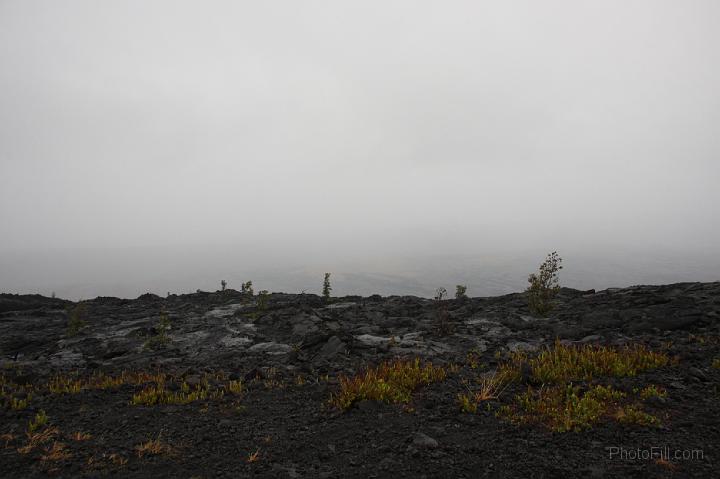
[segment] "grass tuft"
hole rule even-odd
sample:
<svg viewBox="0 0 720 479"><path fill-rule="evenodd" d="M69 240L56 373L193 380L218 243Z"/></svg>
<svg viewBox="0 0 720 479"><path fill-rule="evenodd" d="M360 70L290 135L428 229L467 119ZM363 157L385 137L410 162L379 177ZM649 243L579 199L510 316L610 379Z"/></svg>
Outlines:
<svg viewBox="0 0 720 479"><path fill-rule="evenodd" d="M158 434L157 438L149 440L136 446L135 449L138 456L140 458L147 456L163 455L172 453L173 449L170 445L161 440L161 434Z"/></svg>
<svg viewBox="0 0 720 479"><path fill-rule="evenodd" d="M45 462L52 462L66 460L71 458L72 454L67 450L67 446L63 443L56 441L54 441L51 447L47 449L40 459Z"/></svg>
<svg viewBox="0 0 720 479"><path fill-rule="evenodd" d="M639 395L640 399L646 400L655 397L663 398L667 397L667 392L664 388L654 385L650 385L641 389L635 388L633 392Z"/></svg>
<svg viewBox="0 0 720 479"><path fill-rule="evenodd" d="M628 405L630 406L625 406L618 409L615 415L617 421L622 424L647 426L658 425L661 421L656 417L643 411L638 405Z"/></svg>
<svg viewBox="0 0 720 479"><path fill-rule="evenodd" d="M603 415L608 414L610 410L619 400L625 396L622 392L600 385L594 386L583 392L579 386L565 385L542 388L536 391L531 388L516 397L518 409L509 409L502 411L512 420L519 423L536 422L544 423L552 430L558 432L581 431L589 428L600 420Z"/></svg>
<svg viewBox="0 0 720 479"><path fill-rule="evenodd" d="M618 348L594 345L585 345L581 346L563 345L557 340L554 347L545 349L534 358L530 358L524 353L514 353L510 362L500 366L500 375L509 380L519 380L521 367L525 362L530 367L532 378L535 382L542 384L555 384L573 381L589 381L597 377L617 377L634 376L643 371L661 367L670 363L670 359L666 353L653 351L642 345L635 345Z"/></svg>
<svg viewBox="0 0 720 479"><path fill-rule="evenodd" d="M473 413L477 412L477 407L481 402L496 399L501 395L507 385L503 376L496 372L491 376L483 378L479 380L479 388L474 392L469 390L465 393L458 394L458 401L460 405L460 409L464 412Z"/></svg>
<svg viewBox="0 0 720 479"><path fill-rule="evenodd" d="M390 403L406 403L410 401L412 392L422 385L444 380L446 376L445 368L432 366L431 362L421 366L420 359L416 357L415 361L399 360L384 362L379 365L351 378L344 376L339 376L340 390L337 394L332 396L330 402L345 411L358 402L366 400L375 400Z"/></svg>

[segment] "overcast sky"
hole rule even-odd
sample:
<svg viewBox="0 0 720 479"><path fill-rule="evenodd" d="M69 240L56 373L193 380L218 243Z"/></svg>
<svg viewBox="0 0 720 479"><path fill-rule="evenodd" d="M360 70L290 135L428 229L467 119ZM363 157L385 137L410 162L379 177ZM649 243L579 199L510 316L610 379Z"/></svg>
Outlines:
<svg viewBox="0 0 720 479"><path fill-rule="evenodd" d="M0 0L0 264L0 288L14 292L40 285L49 268L61 288L63 266L51 258L79 261L91 250L94 264L111 254L127 267L162 268L197 252L237 248L236 257L254 265L315 262L321 272L341 258L371 265L371 258L401 254L422 257L443 253L491 255L495 252L569 250L583 253L642 250L646 255L688 252L701 264L717 256L720 242L720 2L715 0L377 1L65 1ZM121 284L124 280L109 262L97 271ZM705 268L697 279L720 278L717 270ZM163 262L152 263L150 251L164 251ZM90 281L79 273L71 281Z"/></svg>

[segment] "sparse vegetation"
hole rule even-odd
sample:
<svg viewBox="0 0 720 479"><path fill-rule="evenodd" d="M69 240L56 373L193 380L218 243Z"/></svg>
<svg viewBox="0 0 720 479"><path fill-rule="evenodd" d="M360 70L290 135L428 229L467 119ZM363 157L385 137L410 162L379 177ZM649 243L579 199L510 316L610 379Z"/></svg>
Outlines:
<svg viewBox="0 0 720 479"><path fill-rule="evenodd" d="M0 403L5 408L16 411L22 410L27 408L32 398L31 388L26 385L19 385L9 380L2 374L0 374Z"/></svg>
<svg viewBox="0 0 720 479"><path fill-rule="evenodd" d="M523 363L529 366L534 381L543 384L558 383L583 380L588 381L596 377L607 376L619 377L628 376L635 376L638 372L665 366L671 361L665 352L654 352L643 345L625 346L621 348L615 348L595 345L573 346L564 345L558 341L552 348L548 348L542 351L534 358L529 358L527 354L520 352L513 354L511 361L500 366L501 375L507 379L519 379Z"/></svg>
<svg viewBox="0 0 720 479"><path fill-rule="evenodd" d="M476 402L472 393L459 393L457 396L461 411L465 413L477 413L477 408L478 402Z"/></svg>
<svg viewBox="0 0 720 479"><path fill-rule="evenodd" d="M67 336L72 337L77 335L88 323L84 320L85 310L86 308L84 302L80 301L73 307L68 307L68 323L66 331Z"/></svg>
<svg viewBox="0 0 720 479"><path fill-rule="evenodd" d="M73 433L71 437L74 441L80 442L90 440L92 437L92 435L88 433L80 432L82 431L78 431L74 433Z"/></svg>
<svg viewBox="0 0 720 479"><path fill-rule="evenodd" d="M622 424L632 424L644 426L658 425L660 422L658 418L643 411L639 405L628 405L630 406L625 406L618 409L615 415L615 419Z"/></svg>
<svg viewBox="0 0 720 479"><path fill-rule="evenodd" d="M508 380L518 380L525 374L531 383L542 385L536 389L530 385L524 393L517 395L513 404L503 406L497 410L497 415L518 423L541 422L557 432L579 431L590 428L604 417L614 418L620 422L644 425L656 424L657 418L641 411L640 407L623 405L626 394L611 387L599 384L582 385L577 383L596 381L600 377L623 377L634 376L641 372L665 366L673 361L663 352L655 352L642 345L629 345L618 348L593 345L569 346L556 341L555 345L542 351L533 358L522 352L514 353L509 361L499 365L499 376ZM653 385L637 388L632 391L641 399L666 396L665 390Z"/></svg>
<svg viewBox="0 0 720 479"><path fill-rule="evenodd" d="M498 399L504 390L506 385L503 380L503 378L496 373L492 375L479 379L479 388L472 392L469 388L467 393L458 394L458 401L463 412L475 413L479 404L484 401Z"/></svg>
<svg viewBox="0 0 720 479"><path fill-rule="evenodd" d="M28 424L27 433L31 435L46 425L49 419L44 410L40 410Z"/></svg>
<svg viewBox="0 0 720 479"><path fill-rule="evenodd" d="M41 455L40 460L44 462L52 462L66 460L73 456L72 455L65 444L55 440L50 448L46 449L45 454Z"/></svg>
<svg viewBox="0 0 720 479"><path fill-rule="evenodd" d="M667 397L667 391L663 388L659 387L655 385L650 385L641 389L635 388L634 393L639 395L640 399L646 400L654 397L663 398Z"/></svg>
<svg viewBox="0 0 720 479"><path fill-rule="evenodd" d="M331 273L324 273L324 278L322 292L322 297L327 301L329 301L332 288L330 283L330 279Z"/></svg>
<svg viewBox="0 0 720 479"><path fill-rule="evenodd" d="M149 440L136 446L135 449L138 457L143 458L144 456L155 455L164 455L169 454L173 452L173 448L168 444L161 440L161 434L158 434L157 438Z"/></svg>
<svg viewBox="0 0 720 479"><path fill-rule="evenodd" d="M10 404L9 402L10 409L15 410L22 410L28 407L30 398L32 396L28 395L27 397L23 399L17 398L14 397L10 398Z"/></svg>
<svg viewBox="0 0 720 479"><path fill-rule="evenodd" d="M221 291L225 291L227 287L227 282L225 280L221 280Z"/></svg>
<svg viewBox="0 0 720 479"><path fill-rule="evenodd" d="M150 338L145 343L145 347L149 349L159 349L165 347L170 342L170 338L168 332L171 326L170 324L169 315L163 311L160 314L157 326L155 328L156 334Z"/></svg>
<svg viewBox="0 0 720 479"><path fill-rule="evenodd" d="M514 410L505 410L501 412L514 422L520 423L533 422L540 422L546 424L554 431L559 432L580 431L589 428L600 420L602 416L608 414L618 401L625 396L622 392L601 385L593 386L583 392L579 386L567 385L547 387L536 390L529 388L525 393L518 395L516 399L518 408Z"/></svg>
<svg viewBox="0 0 720 479"><path fill-rule="evenodd" d="M254 292L252 284L252 281L248 281L246 282L241 284L241 292L242 294L247 296L252 297L254 296Z"/></svg>
<svg viewBox="0 0 720 479"><path fill-rule="evenodd" d="M443 287L441 287L436 289L434 300L436 304L436 318L438 331L440 335L447 335L452 333L454 328L453 327L449 320L449 315L447 306L445 299L447 296L447 290Z"/></svg>
<svg viewBox="0 0 720 479"><path fill-rule="evenodd" d="M444 380L446 376L445 368L432 366L431 362L421 366L420 359L417 358L413 361L396 360L391 362L384 362L379 365L351 378L344 376L339 377L340 391L331 397L331 403L341 409L346 410L358 402L366 400L373 400L391 403L406 403L410 401L412 392L422 385Z"/></svg>
<svg viewBox="0 0 720 479"><path fill-rule="evenodd" d="M562 259L559 257L557 252L552 252L546 257L545 261L541 264L537 273L533 273L529 275L528 280L530 284L526 291L528 299L528 303L530 311L540 315L545 315L554 308L553 300L559 291L559 271L563 268L561 265Z"/></svg>
<svg viewBox="0 0 720 479"><path fill-rule="evenodd" d="M26 432L27 441L25 445L17 449L17 452L21 454L27 454L44 444L52 440L61 433L57 427L46 427L37 432Z"/></svg>
<svg viewBox="0 0 720 479"><path fill-rule="evenodd" d="M134 385L139 385L151 382L164 382L166 377L164 373L152 373L137 372L133 373L123 371L121 374L114 376L101 373L95 373L88 378L83 378L58 375L51 378L47 385L48 390L54 394L77 394L85 390L97 390L114 389L127 384Z"/></svg>
<svg viewBox="0 0 720 479"><path fill-rule="evenodd" d="M266 290L262 290L258 292L257 307L260 312L261 311L265 311L267 308L269 297L269 292Z"/></svg>
<svg viewBox="0 0 720 479"><path fill-rule="evenodd" d="M243 386L242 381L236 380L230 380L227 387L228 391L232 393L237 395L241 394L243 390Z"/></svg>
<svg viewBox="0 0 720 479"><path fill-rule="evenodd" d="M214 400L222 398L224 394L224 390L210 388L206 382L192 386L185 382L180 383L180 389L176 391L167 389L165 382L161 382L148 386L132 396L131 405L141 405L148 406L174 404L178 405L187 404L196 401L209 399ZM234 389L241 391L243 387L239 384L232 384Z"/></svg>
<svg viewBox="0 0 720 479"><path fill-rule="evenodd" d="M467 286L463 285L456 285L455 299L460 300L468 299L467 298L467 293L466 295L467 290Z"/></svg>

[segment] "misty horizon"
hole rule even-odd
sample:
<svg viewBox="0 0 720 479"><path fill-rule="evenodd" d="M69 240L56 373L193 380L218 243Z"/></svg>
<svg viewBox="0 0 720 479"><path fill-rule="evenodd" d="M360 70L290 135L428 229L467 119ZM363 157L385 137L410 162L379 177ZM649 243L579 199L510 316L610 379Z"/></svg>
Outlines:
<svg viewBox="0 0 720 479"><path fill-rule="evenodd" d="M241 281L253 280L256 290L319 292L323 272L332 272L333 294L412 294L431 297L435 288L467 284L469 295L480 296L520 291L547 253L556 249L564 260L561 284L580 289L720 279L719 179L720 67L717 50L720 3L656 1L584 3L558 0L549 2L459 2L447 5L413 2L182 2L5 1L0 7L0 292L56 294L72 299L218 289L221 279L238 289Z"/></svg>

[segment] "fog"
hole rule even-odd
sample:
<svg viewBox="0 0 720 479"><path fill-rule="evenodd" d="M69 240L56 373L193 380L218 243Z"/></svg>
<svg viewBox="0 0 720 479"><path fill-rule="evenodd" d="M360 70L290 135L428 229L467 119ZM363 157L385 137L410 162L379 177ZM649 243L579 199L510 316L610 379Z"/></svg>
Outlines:
<svg viewBox="0 0 720 479"><path fill-rule="evenodd" d="M431 295L435 287L467 284L473 296L521 290L546 253L556 249L566 261L561 281L570 287L595 288L636 284L720 280L720 87L720 3L714 0L498 1L260 1L60 1L4 0L0 2L0 292L51 294L73 299L217 289L222 278L238 289L240 281L253 280L257 289L318 292L324 271L333 272L334 293Z"/></svg>

